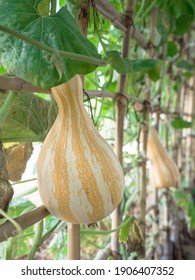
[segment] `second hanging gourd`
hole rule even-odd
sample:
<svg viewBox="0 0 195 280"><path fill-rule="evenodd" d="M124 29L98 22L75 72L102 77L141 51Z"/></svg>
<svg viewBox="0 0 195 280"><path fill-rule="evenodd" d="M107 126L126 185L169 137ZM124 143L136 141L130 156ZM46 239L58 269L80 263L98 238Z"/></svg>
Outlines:
<svg viewBox="0 0 195 280"><path fill-rule="evenodd" d="M151 162L150 173L150 181L153 186L157 188L164 188L175 187L180 178L180 174L177 166L166 150L161 143L157 133L154 127L150 127L149 129L147 147L147 155Z"/></svg>

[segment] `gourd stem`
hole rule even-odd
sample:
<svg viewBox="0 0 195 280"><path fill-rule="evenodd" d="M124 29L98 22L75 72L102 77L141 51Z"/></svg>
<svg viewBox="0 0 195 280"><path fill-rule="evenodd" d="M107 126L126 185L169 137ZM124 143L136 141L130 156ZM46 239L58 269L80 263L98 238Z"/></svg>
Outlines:
<svg viewBox="0 0 195 280"><path fill-rule="evenodd" d="M16 97L17 97L18 93L17 93L10 91L7 97L6 98L6 99L0 110L0 126L1 128L3 124L8 115L11 108L13 104Z"/></svg>
<svg viewBox="0 0 195 280"><path fill-rule="evenodd" d="M51 0L51 15L54 15L56 12L57 5L56 0Z"/></svg>
<svg viewBox="0 0 195 280"><path fill-rule="evenodd" d="M80 258L80 225L76 224L74 224L68 223L68 260L79 260Z"/></svg>

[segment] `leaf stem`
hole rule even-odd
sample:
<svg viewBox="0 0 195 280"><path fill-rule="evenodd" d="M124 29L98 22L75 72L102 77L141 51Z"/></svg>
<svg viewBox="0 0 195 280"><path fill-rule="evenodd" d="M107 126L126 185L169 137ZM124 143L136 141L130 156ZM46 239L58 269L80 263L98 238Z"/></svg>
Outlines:
<svg viewBox="0 0 195 280"><path fill-rule="evenodd" d="M106 44L104 43L100 34L98 30L95 30L96 34L101 45L105 53L107 52L106 48Z"/></svg>
<svg viewBox="0 0 195 280"><path fill-rule="evenodd" d="M23 230L21 226L13 219L4 211L0 208L0 215L1 215L7 219L8 221L14 225L18 233L22 231Z"/></svg>
<svg viewBox="0 0 195 280"><path fill-rule="evenodd" d="M148 6L147 10L146 8L145 11L140 15L139 19L138 17L136 17L135 24L137 24L140 20L144 19L147 15L152 9L155 5L157 1L158 0L154 0L151 4L152 5Z"/></svg>
<svg viewBox="0 0 195 280"><path fill-rule="evenodd" d="M46 136L46 134L43 134L39 135L26 136L6 137L5 135L5 138L2 134L1 138L4 143L17 142L43 142Z"/></svg>
<svg viewBox="0 0 195 280"><path fill-rule="evenodd" d="M110 234L114 232L118 231L122 228L127 224L133 221L134 219L134 217L132 216L130 217L119 226L111 230L102 230L96 231L98 230L80 230L80 234L90 234L95 235L93 234L97 235L95 234L100 235L105 235Z"/></svg>
<svg viewBox="0 0 195 280"><path fill-rule="evenodd" d="M13 243L14 239L12 238L11 238L7 241L6 248L6 254L5 259L8 260L12 260L13 245Z"/></svg>
<svg viewBox="0 0 195 280"><path fill-rule="evenodd" d="M38 179L36 178L31 178L31 179L19 181L17 181L11 184L13 185L22 184L23 183L27 183L32 181L36 181Z"/></svg>
<svg viewBox="0 0 195 280"><path fill-rule="evenodd" d="M40 242L44 242L54 231L57 227L62 221L60 220L56 222L53 227L50 228L42 237L42 241Z"/></svg>
<svg viewBox="0 0 195 280"><path fill-rule="evenodd" d="M8 115L11 108L13 104L16 97L17 97L18 93L10 91L5 101L0 109L0 126L1 128L3 124Z"/></svg>
<svg viewBox="0 0 195 280"><path fill-rule="evenodd" d="M34 238L33 240L33 244L30 251L28 256L28 260L33 260L34 258L34 256L37 250L41 243L43 230L43 220L42 220L36 225Z"/></svg>
<svg viewBox="0 0 195 280"><path fill-rule="evenodd" d="M20 198L24 198L23 197L31 194L37 191L39 189L36 187L34 187L29 190L19 194L12 199L15 200Z"/></svg>
<svg viewBox="0 0 195 280"><path fill-rule="evenodd" d="M139 11L137 13L135 17L134 22L137 22L137 19L139 19L141 14L143 13L145 6L145 0L142 0Z"/></svg>
<svg viewBox="0 0 195 280"><path fill-rule="evenodd" d="M88 56L75 53L68 52L52 48L43 43L39 42L39 41L24 35L14 30L4 26L0 25L0 30L11 35L28 43L34 46L51 54L52 55L59 55L66 58L77 60L84 62L89 63L100 66L104 66L108 64L107 63L105 60L91 57Z"/></svg>

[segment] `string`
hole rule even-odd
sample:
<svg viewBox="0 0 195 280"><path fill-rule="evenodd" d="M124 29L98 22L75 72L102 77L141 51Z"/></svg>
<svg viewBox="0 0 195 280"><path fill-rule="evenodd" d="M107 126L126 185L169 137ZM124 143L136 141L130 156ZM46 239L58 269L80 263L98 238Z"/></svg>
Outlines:
<svg viewBox="0 0 195 280"><path fill-rule="evenodd" d="M96 123L94 119L93 109L92 106L91 99L87 92L83 89L83 91L87 98L88 103L89 103L90 117L92 120L94 126L96 126Z"/></svg>

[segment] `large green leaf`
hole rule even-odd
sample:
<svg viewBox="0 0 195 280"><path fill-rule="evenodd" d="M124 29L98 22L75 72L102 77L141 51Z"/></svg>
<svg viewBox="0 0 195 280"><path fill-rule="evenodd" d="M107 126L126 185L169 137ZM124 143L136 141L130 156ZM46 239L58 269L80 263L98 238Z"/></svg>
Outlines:
<svg viewBox="0 0 195 280"><path fill-rule="evenodd" d="M158 6L163 10L168 13L172 16L179 18L181 15L186 14L194 15L195 11L195 1L193 0L176 0L178 1L172 0L158 0L157 3Z"/></svg>
<svg viewBox="0 0 195 280"><path fill-rule="evenodd" d="M23 198L19 198L21 199L13 199L10 204L8 214L9 215L13 218L20 216L22 214L27 213L25 212L29 209L31 209L35 208L35 206L30 200Z"/></svg>
<svg viewBox="0 0 195 280"><path fill-rule="evenodd" d="M17 95L17 97L14 104L11 109L1 129L1 137L4 142L9 141L15 142L26 141L30 141L43 140L46 134L51 127L55 119L56 115L56 110L55 103L44 99L40 98L33 94L23 93ZM0 107L4 100L4 95L0 95Z"/></svg>
<svg viewBox="0 0 195 280"><path fill-rule="evenodd" d="M6 1L0 0L0 25L8 27L26 36L36 40L50 47L63 51L70 52L94 58L100 58L94 45L85 37L81 34L77 25L73 18L66 8L62 7L57 14L49 16L42 16L38 8L40 0L13 0L8 0ZM44 88L50 88L67 81L76 74L86 74L95 70L97 66L89 63L50 54L22 40L7 34L1 32L0 41L0 62L6 70L28 81L37 86Z"/></svg>

